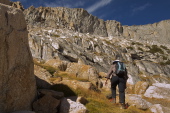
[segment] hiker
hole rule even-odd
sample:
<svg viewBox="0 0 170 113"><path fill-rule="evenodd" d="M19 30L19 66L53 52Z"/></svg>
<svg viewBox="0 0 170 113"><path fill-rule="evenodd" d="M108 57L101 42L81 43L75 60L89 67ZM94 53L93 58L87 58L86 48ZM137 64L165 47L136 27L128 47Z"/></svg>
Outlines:
<svg viewBox="0 0 170 113"><path fill-rule="evenodd" d="M119 102L121 106L121 109L126 109L125 102L125 96L126 82L128 78L127 73L127 71L125 66L123 63L124 67L124 73L120 75L116 74L118 62L119 62L120 65L120 61L119 60L115 60L115 62L114 60L107 74L107 75L106 79L107 78L105 83L106 85L109 78L111 81L111 87L112 97L111 101L112 103L116 103L116 87L118 84L119 92Z"/></svg>

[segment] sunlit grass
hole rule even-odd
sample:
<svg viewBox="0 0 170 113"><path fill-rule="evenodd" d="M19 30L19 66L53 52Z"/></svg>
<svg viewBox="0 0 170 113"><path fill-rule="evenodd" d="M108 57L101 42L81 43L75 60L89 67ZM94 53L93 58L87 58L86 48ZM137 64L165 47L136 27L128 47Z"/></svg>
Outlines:
<svg viewBox="0 0 170 113"><path fill-rule="evenodd" d="M58 77L67 78L71 80L76 80L84 82L88 82L89 80L81 78L77 78L76 75L68 73L69 72L59 71L53 75L55 76L53 77Z"/></svg>

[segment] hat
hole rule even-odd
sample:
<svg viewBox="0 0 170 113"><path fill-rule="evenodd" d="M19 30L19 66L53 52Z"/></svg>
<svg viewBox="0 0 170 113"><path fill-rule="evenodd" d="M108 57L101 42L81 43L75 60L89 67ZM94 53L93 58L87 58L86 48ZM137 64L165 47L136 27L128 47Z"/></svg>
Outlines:
<svg viewBox="0 0 170 113"><path fill-rule="evenodd" d="M113 64L120 61L121 60L115 60L114 59Z"/></svg>

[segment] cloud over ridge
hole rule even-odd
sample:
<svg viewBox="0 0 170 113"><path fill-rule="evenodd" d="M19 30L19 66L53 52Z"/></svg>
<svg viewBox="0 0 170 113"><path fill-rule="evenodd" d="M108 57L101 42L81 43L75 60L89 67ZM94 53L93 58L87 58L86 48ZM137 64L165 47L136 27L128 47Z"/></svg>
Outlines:
<svg viewBox="0 0 170 113"><path fill-rule="evenodd" d="M47 7L66 7L70 8L83 6L84 5L84 1L82 0L80 0L74 3L73 2L69 2L65 3L65 1L61 1L55 0L55 2L50 2L52 3L46 2L43 4Z"/></svg>
<svg viewBox="0 0 170 113"><path fill-rule="evenodd" d="M145 10L147 7L151 5L152 4L147 3L139 7L134 8L132 11L134 12L132 13L135 13L139 11Z"/></svg>
<svg viewBox="0 0 170 113"><path fill-rule="evenodd" d="M92 5L86 9L89 13L91 13L104 6L108 5L112 0L100 0L100 1Z"/></svg>

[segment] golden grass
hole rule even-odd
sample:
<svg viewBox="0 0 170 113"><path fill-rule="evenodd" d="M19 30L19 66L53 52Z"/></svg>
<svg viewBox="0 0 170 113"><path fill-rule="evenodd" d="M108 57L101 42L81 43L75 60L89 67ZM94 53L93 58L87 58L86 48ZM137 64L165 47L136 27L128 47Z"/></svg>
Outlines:
<svg viewBox="0 0 170 113"><path fill-rule="evenodd" d="M44 65L46 64L40 62L40 63L35 60L34 59L34 64L41 67L42 68L46 69L51 75L52 75L60 69L58 69L48 65Z"/></svg>
<svg viewBox="0 0 170 113"><path fill-rule="evenodd" d="M127 109L123 110L125 109L120 109L118 102L117 104L110 103L110 102L106 97L105 94L106 94L109 92L105 92L100 93L90 90L83 89L81 88L76 89L78 90L73 90L73 91L76 95L85 97L88 101L88 102L90 102L85 105L89 111L91 113L152 113L149 111L144 111L136 108L132 106L131 106ZM103 93L104 93L105 93L104 95Z"/></svg>
<svg viewBox="0 0 170 113"><path fill-rule="evenodd" d="M54 74L54 77L60 77L67 78L71 80L76 80L86 82L90 81L89 80L81 78L77 78L76 75L66 72L62 71L58 71L58 72Z"/></svg>

